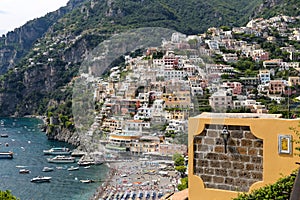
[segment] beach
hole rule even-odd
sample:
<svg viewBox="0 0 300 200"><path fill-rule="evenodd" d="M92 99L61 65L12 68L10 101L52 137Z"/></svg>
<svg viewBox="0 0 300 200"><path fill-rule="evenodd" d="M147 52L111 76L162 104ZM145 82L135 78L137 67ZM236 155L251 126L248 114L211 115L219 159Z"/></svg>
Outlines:
<svg viewBox="0 0 300 200"><path fill-rule="evenodd" d="M168 162L161 160L142 160L137 158L133 158L130 160L119 161L107 163L110 168L109 174L106 180L97 190L95 194L91 199L102 200L113 199L138 199L142 200L147 199L154 199L152 200L160 199L164 196L171 194L177 191L178 180L180 180L180 175L170 166L168 166Z"/></svg>

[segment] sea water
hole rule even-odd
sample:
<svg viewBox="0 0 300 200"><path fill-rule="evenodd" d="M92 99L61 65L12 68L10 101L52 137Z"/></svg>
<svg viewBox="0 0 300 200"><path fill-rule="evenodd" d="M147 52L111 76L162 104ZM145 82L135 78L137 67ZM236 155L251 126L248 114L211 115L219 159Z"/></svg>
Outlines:
<svg viewBox="0 0 300 200"><path fill-rule="evenodd" d="M66 164L56 164L47 162L47 158L50 157L43 154L43 150L52 148L53 147L63 147L74 148L70 145L62 142L48 140L45 133L41 132L38 125L43 122L34 118L0 118L0 134L7 134L9 137L0 137L0 151L12 151L14 155L13 159L0 159L0 190L10 190L14 196L16 196L22 200L81 200L88 199L94 194L96 190L103 182L108 172L108 168L104 165L94 165L87 169L82 167L75 171L68 171L67 168L78 165L76 163ZM34 183L30 182L31 179L39 175L44 176L51 176L52 178L49 183ZM28 169L32 172L28 174L19 174L19 170L24 168ZM54 168L54 171L50 172L43 172L42 170L45 166ZM96 181L95 183L82 183L79 181L85 179L92 179Z"/></svg>

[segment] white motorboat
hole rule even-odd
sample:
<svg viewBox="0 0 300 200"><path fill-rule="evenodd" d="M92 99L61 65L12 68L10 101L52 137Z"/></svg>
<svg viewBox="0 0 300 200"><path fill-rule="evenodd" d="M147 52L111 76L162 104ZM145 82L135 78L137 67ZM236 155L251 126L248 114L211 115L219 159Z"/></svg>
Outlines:
<svg viewBox="0 0 300 200"><path fill-rule="evenodd" d="M19 172L21 174L27 174L31 172L30 170L26 169L20 169Z"/></svg>
<svg viewBox="0 0 300 200"><path fill-rule="evenodd" d="M8 136L8 134L4 133L0 135L0 137L7 138Z"/></svg>
<svg viewBox="0 0 300 200"><path fill-rule="evenodd" d="M95 180L87 179L85 180L80 180L81 183L93 183L94 181Z"/></svg>
<svg viewBox="0 0 300 200"><path fill-rule="evenodd" d="M75 157L67 156L57 155L59 156L52 157L54 158L50 158L46 159L49 161L47 162L54 163L74 163L75 161Z"/></svg>
<svg viewBox="0 0 300 200"><path fill-rule="evenodd" d="M54 170L54 168L48 167L44 167L42 171L45 172L49 172Z"/></svg>
<svg viewBox="0 0 300 200"><path fill-rule="evenodd" d="M79 161L76 163L80 166L85 166L93 165L97 164L93 161Z"/></svg>
<svg viewBox="0 0 300 200"><path fill-rule="evenodd" d="M43 153L46 155L69 155L73 152L68 148L64 147L56 147L52 148L48 150L43 150Z"/></svg>
<svg viewBox="0 0 300 200"><path fill-rule="evenodd" d="M49 181L53 178L52 177L38 176L33 178L32 177L31 182L38 183L47 182L51 182Z"/></svg>
<svg viewBox="0 0 300 200"><path fill-rule="evenodd" d="M72 166L66 170L70 171L79 170L79 167L77 167Z"/></svg>

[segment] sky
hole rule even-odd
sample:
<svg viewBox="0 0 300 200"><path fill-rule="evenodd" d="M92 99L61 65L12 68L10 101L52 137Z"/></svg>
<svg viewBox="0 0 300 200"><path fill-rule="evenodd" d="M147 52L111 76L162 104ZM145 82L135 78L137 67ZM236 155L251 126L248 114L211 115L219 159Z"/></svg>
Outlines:
<svg viewBox="0 0 300 200"><path fill-rule="evenodd" d="M69 0L0 0L0 35L4 34L17 28L23 25L28 21L36 18L41 17L48 13L56 10L61 7L66 5Z"/></svg>

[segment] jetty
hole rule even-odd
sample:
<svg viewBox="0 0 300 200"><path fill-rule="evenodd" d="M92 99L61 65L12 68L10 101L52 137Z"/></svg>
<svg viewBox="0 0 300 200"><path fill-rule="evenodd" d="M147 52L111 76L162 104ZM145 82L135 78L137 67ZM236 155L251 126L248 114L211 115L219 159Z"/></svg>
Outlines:
<svg viewBox="0 0 300 200"><path fill-rule="evenodd" d="M10 152L0 152L0 158L8 159L12 159L13 157L13 152L9 151Z"/></svg>

